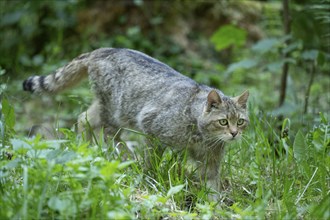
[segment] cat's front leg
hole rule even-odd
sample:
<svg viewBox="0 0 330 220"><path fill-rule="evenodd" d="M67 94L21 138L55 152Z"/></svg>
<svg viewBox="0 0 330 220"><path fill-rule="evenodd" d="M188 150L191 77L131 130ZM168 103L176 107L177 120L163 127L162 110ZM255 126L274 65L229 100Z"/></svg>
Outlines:
<svg viewBox="0 0 330 220"><path fill-rule="evenodd" d="M206 167L205 167L206 185L210 190L209 197L209 199L215 202L218 202L220 198L221 184L220 174L221 168L221 161L223 156L224 150L225 149L221 148L219 149L218 149L208 153Z"/></svg>
<svg viewBox="0 0 330 220"><path fill-rule="evenodd" d="M212 190L218 192L220 191L220 170L219 165L220 167L220 161L214 161L211 163L207 164L206 169L206 183L207 187L208 187Z"/></svg>
<svg viewBox="0 0 330 220"><path fill-rule="evenodd" d="M224 150L224 144L221 143L221 145L217 147L215 147L207 151L205 150L200 150L203 149L208 148L204 146L203 147L195 148L190 149L190 156L196 161L200 164L199 169L199 173L201 180L204 180L206 184L206 187L209 188L209 198L211 201L218 202L220 197L220 188L221 184L220 177L220 169L221 159L223 158Z"/></svg>
<svg viewBox="0 0 330 220"><path fill-rule="evenodd" d="M212 201L218 203L220 199L220 175L215 175L217 176L211 177L207 180L206 185L208 187L209 191L208 197L210 202Z"/></svg>

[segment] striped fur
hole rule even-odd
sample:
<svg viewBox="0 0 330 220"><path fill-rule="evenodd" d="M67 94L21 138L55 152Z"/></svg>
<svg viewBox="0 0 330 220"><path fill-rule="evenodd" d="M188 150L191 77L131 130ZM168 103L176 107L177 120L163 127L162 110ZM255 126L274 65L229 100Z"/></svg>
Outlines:
<svg viewBox="0 0 330 220"><path fill-rule="evenodd" d="M87 77L88 61L90 54L86 53L81 55L75 59L67 65L57 70L53 73L49 75L45 76L32 76L23 82L23 88L25 91L29 91L33 93L56 93L62 91L75 85L80 82L83 78Z"/></svg>

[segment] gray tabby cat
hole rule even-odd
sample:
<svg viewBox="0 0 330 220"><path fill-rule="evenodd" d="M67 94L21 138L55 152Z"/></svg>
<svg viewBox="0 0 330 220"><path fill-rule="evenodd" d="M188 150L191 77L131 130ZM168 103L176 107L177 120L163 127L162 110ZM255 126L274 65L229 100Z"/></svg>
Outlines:
<svg viewBox="0 0 330 220"><path fill-rule="evenodd" d="M78 126L81 130L88 121L92 128L104 127L113 136L121 127L128 127L156 137L165 145L171 146L176 149L186 149L193 160L201 163L200 173L202 177L207 179L208 186L216 190L220 190L219 168L221 159L224 153L224 147L226 142L238 139L249 122L247 108L248 91L236 97L231 98L224 95L221 91L199 84L157 60L140 52L128 49L101 48L91 52L83 54L73 60L69 64L46 76L32 76L23 82L23 90L41 94L45 93L52 94L59 92L76 84L88 75L96 96L95 100L88 110L79 117Z"/></svg>

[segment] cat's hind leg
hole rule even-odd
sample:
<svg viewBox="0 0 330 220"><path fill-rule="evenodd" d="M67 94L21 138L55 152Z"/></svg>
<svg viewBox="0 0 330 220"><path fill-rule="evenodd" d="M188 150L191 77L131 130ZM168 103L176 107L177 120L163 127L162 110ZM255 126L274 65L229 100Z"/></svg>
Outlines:
<svg viewBox="0 0 330 220"><path fill-rule="evenodd" d="M101 104L100 100L96 99L88 109L88 110L80 114L78 118L78 122L77 129L79 134L85 134L87 139L88 140L92 140L92 138L97 138L101 131L102 132L105 139L109 137L117 141L118 143L120 140L120 130L118 127L114 126L113 120L111 119L109 114L105 114L104 111L105 108Z"/></svg>
<svg viewBox="0 0 330 220"><path fill-rule="evenodd" d="M92 104L88 109L88 110L79 115L78 120L77 129L79 134L85 134L87 139L91 140L93 136L93 134L98 134L103 125L100 115L101 113L101 106L99 100L95 100Z"/></svg>

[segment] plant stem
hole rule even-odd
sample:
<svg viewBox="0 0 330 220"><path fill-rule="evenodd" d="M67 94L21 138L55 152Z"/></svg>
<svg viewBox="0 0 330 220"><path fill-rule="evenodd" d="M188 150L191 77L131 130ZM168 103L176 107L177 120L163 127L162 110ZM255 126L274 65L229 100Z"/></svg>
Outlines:
<svg viewBox="0 0 330 220"><path fill-rule="evenodd" d="M316 70L315 72L316 67L315 69L315 64L313 61L311 71L310 75L311 74L309 82L305 95L304 109L304 113L306 114L308 110L308 106L310 94L311 87L313 83Z"/></svg>

